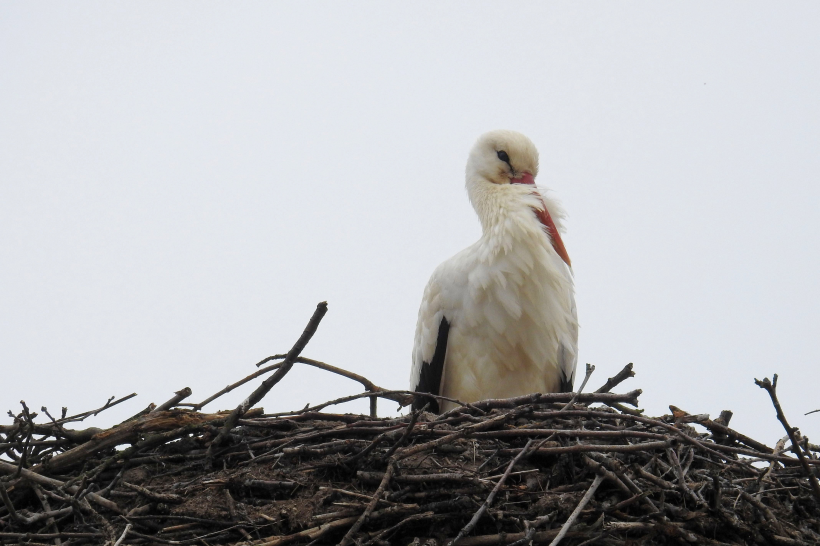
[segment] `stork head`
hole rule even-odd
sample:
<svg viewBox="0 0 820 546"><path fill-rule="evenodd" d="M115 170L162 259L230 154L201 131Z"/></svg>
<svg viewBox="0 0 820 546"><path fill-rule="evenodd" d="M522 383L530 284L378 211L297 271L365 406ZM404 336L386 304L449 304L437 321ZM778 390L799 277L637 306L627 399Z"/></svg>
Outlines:
<svg viewBox="0 0 820 546"><path fill-rule="evenodd" d="M523 134L508 130L497 130L482 134L473 147L467 163L467 181L484 181L500 185L514 183L533 184L538 172L538 153L532 141Z"/></svg>
<svg viewBox="0 0 820 546"><path fill-rule="evenodd" d="M485 233L505 221L501 211L506 210L528 208L528 218L537 218L543 226L555 251L567 265L571 267L571 263L559 233L545 203L535 187L535 178L538 173L538 152L530 139L518 132L507 130L496 130L484 134L477 140L470 153L466 170L466 178L468 194L481 222Z"/></svg>

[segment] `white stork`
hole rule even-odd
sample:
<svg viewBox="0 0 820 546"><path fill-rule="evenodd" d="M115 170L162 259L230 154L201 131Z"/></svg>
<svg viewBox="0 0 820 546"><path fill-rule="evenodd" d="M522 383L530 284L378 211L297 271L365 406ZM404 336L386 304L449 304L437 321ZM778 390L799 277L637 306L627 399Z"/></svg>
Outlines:
<svg viewBox="0 0 820 546"><path fill-rule="evenodd" d="M482 135L471 150L466 169L466 191L481 223L482 235L478 241L438 266L426 286L420 308L416 330L410 384L412 390L431 393L465 402L517 396L537 392L567 392L572 390L576 366L578 329L571 264L560 235L564 213L560 205L535 186L534 179L538 172L538 154L534 144L525 136L514 131L498 130ZM452 402L431 403L428 410L443 412L455 406ZM413 407L423 406L427 401L418 400Z"/></svg>

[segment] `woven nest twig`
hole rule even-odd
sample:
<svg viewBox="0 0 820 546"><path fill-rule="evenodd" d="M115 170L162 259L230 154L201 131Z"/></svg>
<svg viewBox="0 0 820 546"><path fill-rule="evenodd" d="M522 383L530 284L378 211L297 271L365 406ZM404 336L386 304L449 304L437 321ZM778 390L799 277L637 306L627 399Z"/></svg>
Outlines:
<svg viewBox="0 0 820 546"><path fill-rule="evenodd" d="M633 375L631 364L594 393L541 394L466 404L441 416L419 411L399 418L323 413L314 408L269 415L254 406L293 364L316 362L299 356L324 314L321 303L304 334L281 363L268 366L200 403L181 407L191 390L182 389L172 399L107 430L73 428L95 412L56 419L43 408L47 421L25 406L0 433L0 543L47 544L237 544L270 546L288 544L458 544L462 546L500 544L820 544L820 501L815 492L819 449L788 426L776 397L776 380L758 382L770 395L789 435L771 448L728 427L730 411L715 420L670 406L672 414L652 419L625 405L637 406L639 390L618 394L608 392ZM270 372L279 377L265 379L253 397L231 412L201 413L202 406L235 387ZM356 374L319 362L323 368L361 382L367 391L356 397L383 398L406 404L425 394L383 389ZM323 408L355 397L347 397L318 406Z"/></svg>

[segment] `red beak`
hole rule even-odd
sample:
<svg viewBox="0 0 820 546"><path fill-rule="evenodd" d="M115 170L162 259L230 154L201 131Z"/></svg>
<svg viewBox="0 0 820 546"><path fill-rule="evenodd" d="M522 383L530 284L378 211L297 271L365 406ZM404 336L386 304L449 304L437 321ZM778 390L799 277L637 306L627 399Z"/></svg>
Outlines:
<svg viewBox="0 0 820 546"><path fill-rule="evenodd" d="M533 185L535 184L533 175L527 172L523 172L519 178L512 178L509 183L518 184L522 184Z"/></svg>
<svg viewBox="0 0 820 546"><path fill-rule="evenodd" d="M567 253L560 235L550 215L545 206L543 210L534 209L534 213L545 227L550 238L554 249L567 265L571 267L571 261ZM534 176L530 173L524 172L520 177L511 179L509 183L518 184L535 185Z"/></svg>

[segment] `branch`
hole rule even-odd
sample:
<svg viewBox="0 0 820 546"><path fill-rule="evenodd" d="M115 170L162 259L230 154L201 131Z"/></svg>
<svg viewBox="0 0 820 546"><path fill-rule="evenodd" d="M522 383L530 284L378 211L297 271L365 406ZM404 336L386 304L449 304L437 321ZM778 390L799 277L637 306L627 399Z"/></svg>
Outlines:
<svg viewBox="0 0 820 546"><path fill-rule="evenodd" d="M802 450L795 436L795 429L790 427L776 395L777 374L774 374L771 382L767 377L762 380L755 379L755 384L767 391L775 408L778 420L780 421L790 438L792 451L797 455L802 467L810 482L814 496L820 501L820 483L812 470L810 469Z"/></svg>
<svg viewBox="0 0 820 546"><path fill-rule="evenodd" d="M175 392L175 396L159 406L153 409L150 413L154 413L171 409L184 399L192 395L192 391L189 387L185 387L185 388Z"/></svg>
<svg viewBox="0 0 820 546"><path fill-rule="evenodd" d="M113 396L101 407L95 410L92 410L72 416L59 419L56 422L60 424L73 421L82 421L89 416L96 416L101 412L109 408L119 404L137 396L137 393L132 393L112 402Z"/></svg>
<svg viewBox="0 0 820 546"><path fill-rule="evenodd" d="M337 374L360 383L366 390L374 393L395 392L380 387L365 377L355 373L320 361L299 356L293 362L304 364ZM256 364L257 367L264 363L273 360L287 358L286 354L278 354L266 358ZM396 396L395 398L387 397L403 405L409 405L412 400L405 396ZM375 415L370 416L375 418Z"/></svg>
<svg viewBox="0 0 820 546"><path fill-rule="evenodd" d="M601 474L597 474L591 485L575 509L562 527L560 532L550 544L549 546L557 546L561 541L573 525L583 509L593 496L595 492L600 485L604 478Z"/></svg>
<svg viewBox="0 0 820 546"><path fill-rule="evenodd" d="M395 462L392 458L388 464L387 469L381 481L370 502L365 510L348 531L340 542L338 546L347 546L352 542L354 536L369 517L377 505L380 498L387 486L395 471Z"/></svg>
<svg viewBox="0 0 820 546"><path fill-rule="evenodd" d="M573 405L582 391L586 385L591 375L595 371L595 366L587 362L586 367L585 377L581 385L570 401L563 407L561 411L563 411L567 409Z"/></svg>
<svg viewBox="0 0 820 546"><path fill-rule="evenodd" d="M613 377L609 378L605 384L594 392L599 393L604 393L608 392L613 388L628 378L636 376L633 370L633 363L629 363L617 374Z"/></svg>
<svg viewBox="0 0 820 546"><path fill-rule="evenodd" d="M449 543L449 546L455 546L460 540L474 529L480 519L484 514L492 503L496 495L514 467L527 452L534 440L530 439L510 463L504 473L499 480L484 502L470 520L459 532L453 541Z"/></svg>
<svg viewBox="0 0 820 546"><path fill-rule="evenodd" d="M195 411L199 411L203 407L221 396L250 381L255 378L268 372L269 371L280 368L282 364L278 363L258 370L252 374L232 384L227 386L223 389L199 403L191 406Z"/></svg>
<svg viewBox="0 0 820 546"><path fill-rule="evenodd" d="M239 419L268 393L291 369L295 360L316 332L319 324L327 311L327 302L320 302L302 334L281 364L280 368L270 377L264 381L256 390L231 413L224 425L222 430L212 442L208 449L208 454L212 455L214 447L220 445L236 425Z"/></svg>

